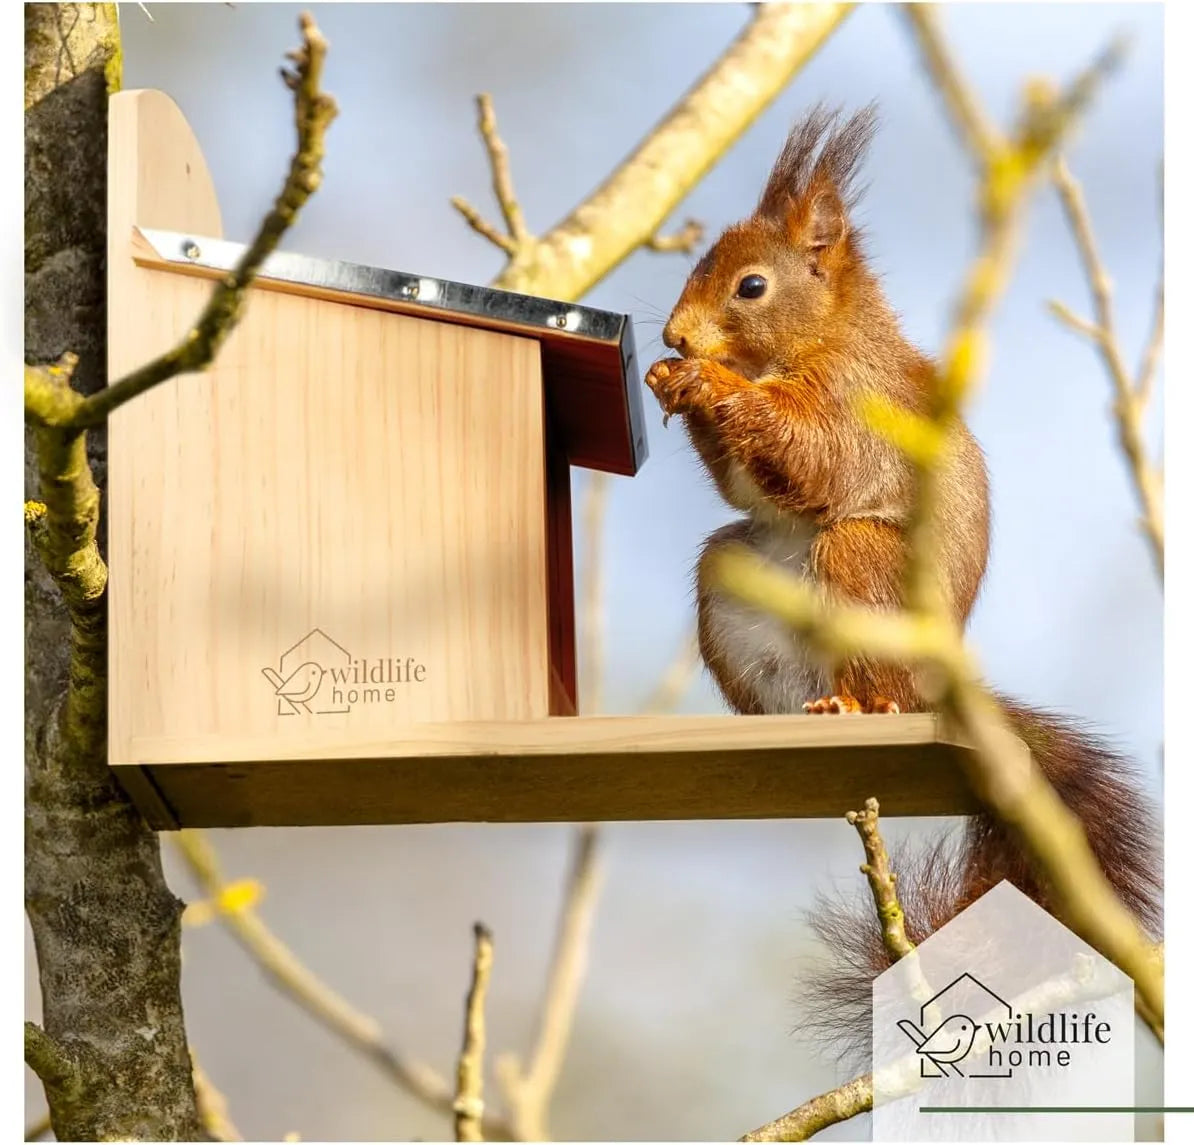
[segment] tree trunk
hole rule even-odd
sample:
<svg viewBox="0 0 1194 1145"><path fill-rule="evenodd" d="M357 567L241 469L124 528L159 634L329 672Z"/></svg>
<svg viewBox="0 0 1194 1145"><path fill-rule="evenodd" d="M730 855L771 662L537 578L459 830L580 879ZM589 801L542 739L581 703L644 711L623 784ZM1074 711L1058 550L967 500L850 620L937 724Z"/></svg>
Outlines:
<svg viewBox="0 0 1194 1145"><path fill-rule="evenodd" d="M113 780L106 763L106 680L103 672L83 672L106 641L106 598L102 595L72 615L28 541L25 560L26 656L26 907L36 946L43 1005L44 1030L26 1025L26 1057L45 1084L54 1132L59 1139L201 1140L180 996L180 904L164 881L158 840ZM107 99L120 80L120 37L114 4L38 4L25 7L25 355L27 363L51 363L70 350L80 357L73 384L86 393L104 385ZM106 487L106 442L102 430L90 433L88 453L100 492ZM26 496L38 498L36 445L31 434L26 443ZM68 689L72 697L72 720L64 721ZM86 644L90 655L71 656Z"/></svg>

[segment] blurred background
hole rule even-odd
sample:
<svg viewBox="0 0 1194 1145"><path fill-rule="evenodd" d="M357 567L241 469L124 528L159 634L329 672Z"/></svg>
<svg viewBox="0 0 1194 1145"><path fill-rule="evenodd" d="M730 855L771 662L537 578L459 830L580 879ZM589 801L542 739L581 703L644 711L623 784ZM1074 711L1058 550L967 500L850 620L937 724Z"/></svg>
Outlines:
<svg viewBox="0 0 1194 1145"><path fill-rule="evenodd" d="M325 182L283 244L291 250L483 284L500 269L502 254L468 229L448 203L458 193L497 219L472 99L490 91L530 229L544 231L594 189L751 19L747 4L317 4L311 9L331 45L325 82L342 109L329 134ZM802 917L818 889L858 881L859 840L843 821L616 824L604 832L605 880L572 1042L552 1110L552 1132L562 1139L734 1139L846 1077L801 1041L793 982L810 943ZM1109 414L1111 386L1093 349L1046 313L1051 297L1089 314L1088 291L1055 195L1041 194L1032 210L1017 274L996 318L990 375L970 417L993 473L994 533L990 572L969 632L992 683L1018 697L1088 718L1130 752L1160 794L1162 600ZM564 825L217 831L211 836L230 875L264 881L263 917L308 965L381 1023L390 1041L449 1075L454 1067L477 918L494 930L497 953L488 1009L490 1053L527 1050L550 952L572 835ZM709 237L749 211L791 122L816 99L853 108L877 98L883 123L864 172L870 187L859 212L876 266L912 341L937 348L975 240L971 173L895 7L863 4L676 212L705 223ZM1120 30L1133 37L1128 63L1103 89L1069 152L1115 284L1118 330L1133 365L1147 337L1161 257L1162 11L1160 4L947 5L945 32L992 117L1006 125L1026 77L1072 78ZM185 932L184 994L191 1042L245 1137L275 1139L292 1130L308 1140L443 1138L451 1129L278 994L217 924ZM276 69L296 40L296 4L122 4L125 87L160 87L178 102L207 154L229 239L248 241L278 188L292 148L291 102ZM703 537L732 516L704 479L678 421L666 429L648 400L651 456L638 478L612 480L604 533L604 711L633 711L676 655L692 622L691 568ZM586 297L587 304L634 315L642 368L663 353L658 332L696 256L638 252ZM1140 1041L1141 1101L1160 1100L1159 1055ZM684 693L684 712L724 710L703 674ZM171 883L185 900L197 894L171 846L163 847ZM889 839L941 829L941 822L891 821ZM28 1014L40 1012L31 942L26 972ZM841 1140L866 1137L863 1118L825 1134ZM44 1108L36 1081L27 1075L30 1115ZM574 470L574 498L581 505L590 476ZM1149 434L1159 448L1161 407L1155 400ZM578 520L578 569L586 555Z"/></svg>

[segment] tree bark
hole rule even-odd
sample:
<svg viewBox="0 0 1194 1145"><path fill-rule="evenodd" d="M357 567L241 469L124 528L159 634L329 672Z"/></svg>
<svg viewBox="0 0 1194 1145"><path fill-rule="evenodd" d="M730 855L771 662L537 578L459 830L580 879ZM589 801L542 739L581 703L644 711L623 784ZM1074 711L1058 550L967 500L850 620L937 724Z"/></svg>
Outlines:
<svg viewBox="0 0 1194 1145"><path fill-rule="evenodd" d="M101 660L106 639L106 593L67 606L27 537L25 563L26 669L26 736L25 849L26 907L36 947L43 1006L43 1028L26 1025L26 1059L45 1084L54 1133L61 1140L203 1140L196 1106L180 994L180 907L164 880L158 840L110 776L106 758L106 682L103 671L84 670ZM103 387L106 373L105 304L107 99L120 83L120 38L115 4L34 4L25 7L25 359L32 365L56 361L68 351L79 355L72 383L85 394ZM106 439L99 429L88 434L88 458L101 493L106 485ZM35 434L26 434L26 496L40 497Z"/></svg>

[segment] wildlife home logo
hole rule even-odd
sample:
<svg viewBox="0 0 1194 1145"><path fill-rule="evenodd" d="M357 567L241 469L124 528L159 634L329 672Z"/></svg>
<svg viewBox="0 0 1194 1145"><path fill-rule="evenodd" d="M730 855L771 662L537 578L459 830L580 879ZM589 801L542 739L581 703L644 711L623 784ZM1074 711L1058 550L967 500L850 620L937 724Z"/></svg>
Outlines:
<svg viewBox="0 0 1194 1145"><path fill-rule="evenodd" d="M876 1141L1082 1141L1131 1140L1135 1099L1135 1018L1132 980L1007 881L1000 883L880 974L873 982L872 1070L873 1092L872 1139Z"/></svg>
<svg viewBox="0 0 1194 1145"><path fill-rule="evenodd" d="M276 665L262 667L262 674L272 688L278 716L347 714L360 706L395 703L403 687L424 682L427 667L412 657L355 658L349 651L318 628L314 629L281 654Z"/></svg>
<svg viewBox="0 0 1194 1145"><path fill-rule="evenodd" d="M960 1077L1010 1079L1018 1068L1067 1068L1073 1064L1074 1045L1109 1044L1112 1026L1094 1012L1054 1011L1041 1016L1016 1011L1013 1006L968 971L959 976L920 1007L918 1023L902 1018L896 1024L916 1048L922 1078Z"/></svg>

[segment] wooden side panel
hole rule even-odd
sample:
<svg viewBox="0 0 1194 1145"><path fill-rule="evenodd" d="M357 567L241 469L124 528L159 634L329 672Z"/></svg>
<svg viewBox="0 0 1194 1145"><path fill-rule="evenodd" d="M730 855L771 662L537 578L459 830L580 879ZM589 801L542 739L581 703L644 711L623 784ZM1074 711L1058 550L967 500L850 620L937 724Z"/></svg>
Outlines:
<svg viewBox="0 0 1194 1145"><path fill-rule="evenodd" d="M546 464L547 498L548 595L547 599L552 681L551 716L575 716L579 710L576 655L575 604L572 546L571 477L570 465L564 453L549 442Z"/></svg>
<svg viewBox="0 0 1194 1145"><path fill-rule="evenodd" d="M244 317L209 372L168 382L116 412L110 434L110 753L114 762L130 761L134 738L192 736L197 749L245 735L266 735L279 759L314 733L388 735L419 721L526 720L548 716L550 697L543 388L538 345L533 340L287 294L254 290ZM211 288L203 280L133 265L128 245L149 191L132 177L116 186L112 208L109 360L114 377L175 344L198 314ZM142 93L115 115L115 166L153 174L154 225L186 229L204 212L189 205L202 158L177 142L186 128L173 105ZM183 200L178 215L169 215L170 184Z"/></svg>
<svg viewBox="0 0 1194 1145"><path fill-rule="evenodd" d="M320 731L294 747L288 758L270 758L278 744L260 737L199 743L176 737L134 742L133 754L181 826L319 825L473 821L509 822L838 817L875 795L887 816L968 814L979 809L957 759L966 746L940 742L937 718L931 715L841 717L583 717L483 724L424 725L405 738L332 737ZM115 768L118 776L142 770L128 765Z"/></svg>

